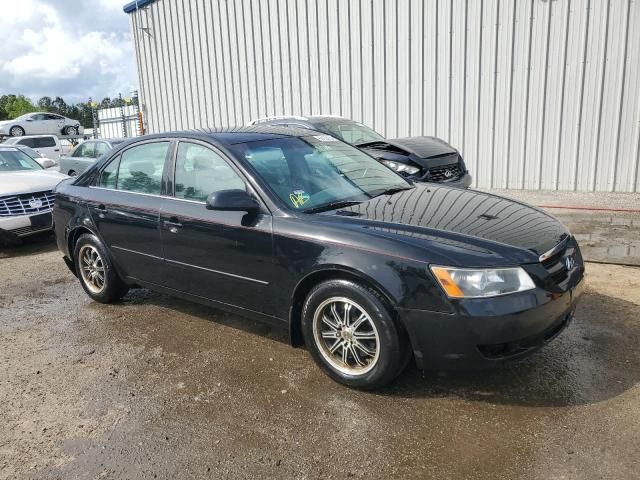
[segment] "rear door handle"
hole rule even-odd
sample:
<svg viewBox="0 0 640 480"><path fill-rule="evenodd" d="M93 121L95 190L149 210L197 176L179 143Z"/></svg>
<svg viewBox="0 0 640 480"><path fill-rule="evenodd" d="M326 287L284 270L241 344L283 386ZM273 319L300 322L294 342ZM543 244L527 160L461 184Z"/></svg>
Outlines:
<svg viewBox="0 0 640 480"><path fill-rule="evenodd" d="M108 211L105 205L101 204L96 208L99 213L99 218L104 218L105 214L109 212Z"/></svg>
<svg viewBox="0 0 640 480"><path fill-rule="evenodd" d="M178 233L179 229L182 227L182 224L178 222L172 220L178 220L173 218L170 220L166 220L163 222L164 224L168 229L171 233Z"/></svg>

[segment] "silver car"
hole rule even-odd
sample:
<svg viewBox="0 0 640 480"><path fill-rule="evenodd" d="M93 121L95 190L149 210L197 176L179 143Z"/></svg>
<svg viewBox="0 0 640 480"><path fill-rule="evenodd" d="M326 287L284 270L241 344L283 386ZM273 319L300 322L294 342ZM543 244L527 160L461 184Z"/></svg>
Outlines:
<svg viewBox="0 0 640 480"><path fill-rule="evenodd" d="M59 161L59 171L70 176L75 176L81 174L101 156L128 139L118 138L114 139L105 139L87 140L76 147L69 155L61 157Z"/></svg>
<svg viewBox="0 0 640 480"><path fill-rule="evenodd" d="M79 121L62 116L57 114L45 112L34 112L23 115L12 120L4 121L0 122L0 135L5 136L17 136L46 134L63 135L78 135L82 134L84 130Z"/></svg>

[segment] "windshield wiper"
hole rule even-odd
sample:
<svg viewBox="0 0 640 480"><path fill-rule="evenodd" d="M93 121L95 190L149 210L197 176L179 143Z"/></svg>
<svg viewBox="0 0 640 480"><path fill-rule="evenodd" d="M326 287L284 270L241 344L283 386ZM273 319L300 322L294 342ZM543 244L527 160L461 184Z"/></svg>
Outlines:
<svg viewBox="0 0 640 480"><path fill-rule="evenodd" d="M312 207L302 211L304 213L315 213L332 210L355 205L362 203L361 201L336 201L314 207Z"/></svg>
<svg viewBox="0 0 640 480"><path fill-rule="evenodd" d="M399 192L413 189L416 187L412 185L413 186L399 186L391 187L376 194L376 195L373 196L376 197L383 195L392 195Z"/></svg>

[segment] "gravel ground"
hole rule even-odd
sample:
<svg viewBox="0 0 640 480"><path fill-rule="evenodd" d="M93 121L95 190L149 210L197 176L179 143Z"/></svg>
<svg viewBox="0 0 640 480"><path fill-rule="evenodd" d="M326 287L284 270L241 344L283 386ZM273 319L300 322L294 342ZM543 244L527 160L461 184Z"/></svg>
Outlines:
<svg viewBox="0 0 640 480"><path fill-rule="evenodd" d="M640 268L588 264L587 290L572 324L551 344L525 360L492 371L468 374L420 373L411 367L392 387L376 393L352 391L332 382L317 369L305 350L288 347L285 332L224 313L143 290L134 290L118 304L101 305L91 301L65 266L50 237L41 237L18 249L0 250L0 479L307 478L631 479L639 477L640 452Z"/></svg>

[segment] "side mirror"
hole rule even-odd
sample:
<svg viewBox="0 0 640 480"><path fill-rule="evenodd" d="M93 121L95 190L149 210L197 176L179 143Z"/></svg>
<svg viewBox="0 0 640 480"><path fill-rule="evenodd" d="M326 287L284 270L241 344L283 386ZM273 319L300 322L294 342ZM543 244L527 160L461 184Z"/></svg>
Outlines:
<svg viewBox="0 0 640 480"><path fill-rule="evenodd" d="M227 211L244 211L250 213L257 213L260 209L258 202L248 193L244 190L238 189L230 189L228 190L223 190L211 193L207 199L206 208L210 210Z"/></svg>
<svg viewBox="0 0 640 480"><path fill-rule="evenodd" d="M47 159L44 159L40 162L43 168L47 169L50 168L54 167L58 164L54 160L46 158Z"/></svg>

